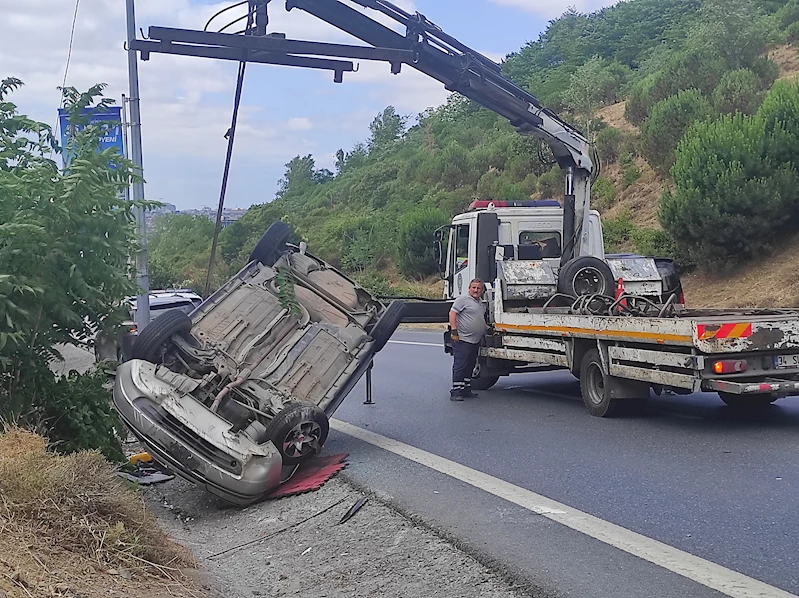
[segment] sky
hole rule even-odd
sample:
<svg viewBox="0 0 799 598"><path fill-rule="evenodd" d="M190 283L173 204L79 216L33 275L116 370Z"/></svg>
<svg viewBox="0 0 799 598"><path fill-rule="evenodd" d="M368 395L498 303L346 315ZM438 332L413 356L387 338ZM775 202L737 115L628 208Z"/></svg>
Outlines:
<svg viewBox="0 0 799 598"><path fill-rule="evenodd" d="M272 200L287 163L296 155L313 154L317 167L333 169L334 156L339 147L346 151L368 138L370 120L389 104L410 117L446 101L448 95L441 84L406 66L395 77L387 64L361 61L357 73L345 73L343 84L335 84L330 72L257 64L247 66L225 207L247 207ZM236 81L236 63L200 58L152 54L149 61L139 61L145 197L174 204L181 210L213 206L218 202ZM55 126L67 60L75 0L0 0L0 78L17 77L26 85L9 97L21 113ZM572 6L584 13L615 3L611 0L395 0L404 10L419 11L453 37L498 61L537 38L548 22ZM97 83L107 83L106 95L120 102L128 87L124 0L79 0L66 84L82 91ZM136 24L146 35L149 25L202 29L210 16L233 3L202 0L136 0ZM363 44L299 9L287 12L283 1L271 0L269 32L283 32L291 39ZM214 31L242 13L230 10L208 28ZM379 20L381 14L349 4Z"/></svg>

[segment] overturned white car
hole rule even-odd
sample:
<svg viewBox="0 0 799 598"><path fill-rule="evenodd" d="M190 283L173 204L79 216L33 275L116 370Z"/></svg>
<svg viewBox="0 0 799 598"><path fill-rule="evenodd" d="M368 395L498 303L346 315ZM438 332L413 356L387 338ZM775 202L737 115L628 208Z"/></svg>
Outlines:
<svg viewBox="0 0 799 598"><path fill-rule="evenodd" d="M300 464L320 451L328 435L328 419L358 381L402 320L403 303L383 304L362 287L320 259L306 253L305 248L287 244L291 230L281 221L270 226L251 254L251 262L189 315L173 310L157 318L137 336L131 359L118 367L113 400L123 419L155 457L183 476L233 504L248 504L266 495L280 484L283 467Z"/></svg>

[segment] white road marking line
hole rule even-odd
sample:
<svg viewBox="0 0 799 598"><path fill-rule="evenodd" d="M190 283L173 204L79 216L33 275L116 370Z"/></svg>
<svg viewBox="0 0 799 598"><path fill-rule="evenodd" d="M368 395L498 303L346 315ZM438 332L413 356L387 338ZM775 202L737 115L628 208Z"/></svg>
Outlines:
<svg viewBox="0 0 799 598"><path fill-rule="evenodd" d="M333 418L329 423L333 429L420 464L496 496L572 529L722 593L733 598L797 598L795 595L627 529L588 514L497 478L423 450Z"/></svg>
<svg viewBox="0 0 799 598"><path fill-rule="evenodd" d="M389 340L388 343L409 345L426 346L436 347L443 348L444 345L439 343L432 343L409 341L393 340Z"/></svg>

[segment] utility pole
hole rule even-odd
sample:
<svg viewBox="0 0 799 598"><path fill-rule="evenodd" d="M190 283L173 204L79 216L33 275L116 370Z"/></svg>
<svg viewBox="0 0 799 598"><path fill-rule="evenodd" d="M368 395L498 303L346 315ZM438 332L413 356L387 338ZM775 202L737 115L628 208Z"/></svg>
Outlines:
<svg viewBox="0 0 799 598"><path fill-rule="evenodd" d="M138 57L136 51L132 49L132 43L136 37L136 30L134 4L134 0L126 0L127 49L128 55L129 87L130 127L131 149L129 154L140 178L143 174L140 104L138 73ZM143 330L150 322L149 291L146 227L145 212L143 208L137 208L136 212L137 232L140 244L140 248L136 255L136 280L139 287L139 294L137 298L136 321L138 331ZM133 183L132 193L134 202L144 200L144 191L143 178Z"/></svg>
<svg viewBox="0 0 799 598"><path fill-rule="evenodd" d="M126 95L122 94L122 121L123 149L125 159L130 159L130 155L129 136L128 132L129 124L127 113L127 107L128 99ZM131 198L130 185L128 185L125 190L125 200L129 202Z"/></svg>

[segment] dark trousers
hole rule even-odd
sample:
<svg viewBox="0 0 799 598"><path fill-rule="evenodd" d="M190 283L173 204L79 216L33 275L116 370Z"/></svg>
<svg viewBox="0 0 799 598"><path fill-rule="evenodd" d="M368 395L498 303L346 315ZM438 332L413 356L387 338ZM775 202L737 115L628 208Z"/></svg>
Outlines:
<svg viewBox="0 0 799 598"><path fill-rule="evenodd" d="M452 376L453 382L452 393L465 392L470 392L471 388L471 380L476 363L479 351L479 344L475 344L462 341L457 341L453 343L453 355L454 359Z"/></svg>

